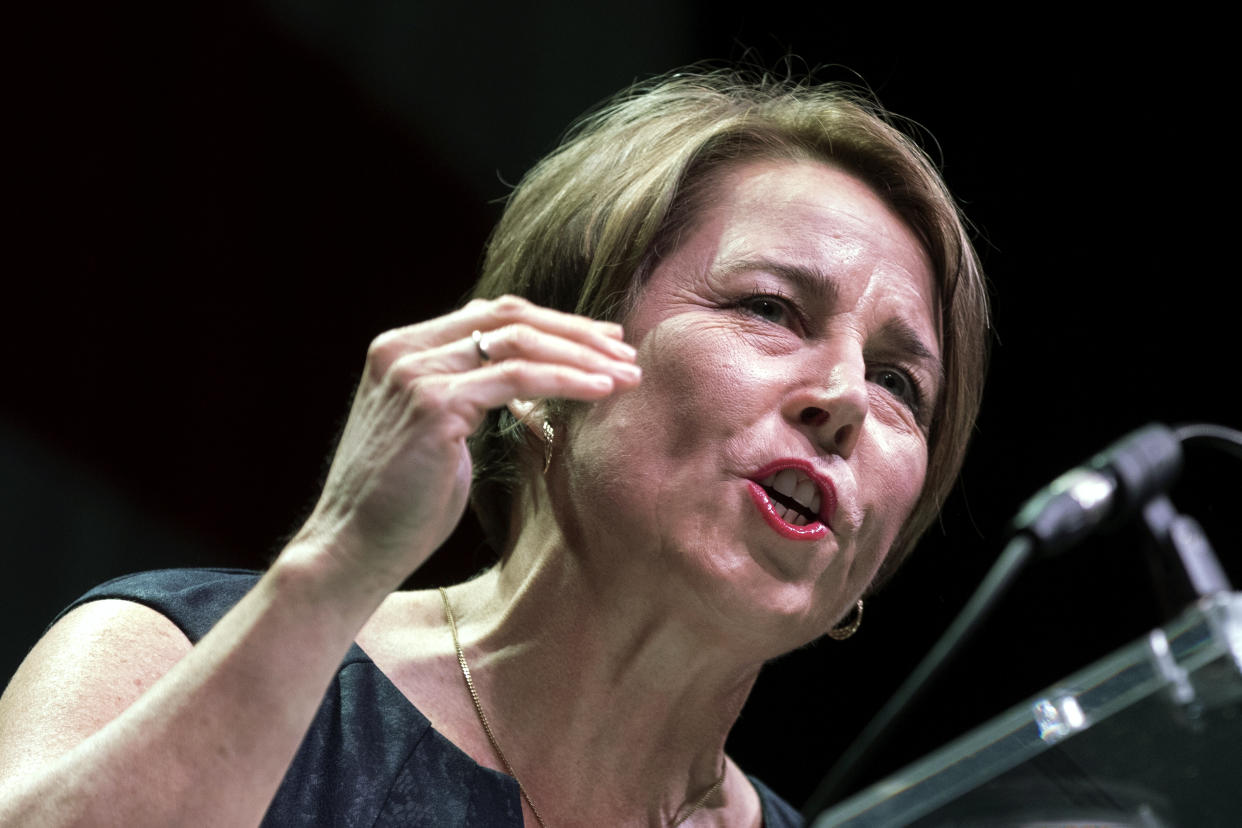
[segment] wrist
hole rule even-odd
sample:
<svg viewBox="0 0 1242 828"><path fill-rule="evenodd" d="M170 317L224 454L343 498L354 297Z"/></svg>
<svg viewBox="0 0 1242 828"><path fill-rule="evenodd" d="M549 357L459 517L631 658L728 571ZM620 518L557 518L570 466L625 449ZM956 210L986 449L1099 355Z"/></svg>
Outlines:
<svg viewBox="0 0 1242 828"><path fill-rule="evenodd" d="M361 554L339 539L319 536L304 531L293 538L273 563L264 578L274 590L296 601L331 610L337 615L363 623L387 596L401 585L403 578L373 565Z"/></svg>

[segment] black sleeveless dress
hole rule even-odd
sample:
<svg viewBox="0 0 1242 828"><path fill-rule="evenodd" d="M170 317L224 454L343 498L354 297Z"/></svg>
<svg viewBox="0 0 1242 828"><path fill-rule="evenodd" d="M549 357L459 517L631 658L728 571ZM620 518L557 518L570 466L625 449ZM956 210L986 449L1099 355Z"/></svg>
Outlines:
<svg viewBox="0 0 1242 828"><path fill-rule="evenodd" d="M435 730L428 719L410 703L356 644L347 653L263 822L262 826L474 826L522 828L523 823L519 790L514 778L481 766ZM170 619L195 643L259 580L257 571L221 569L173 569L120 577L90 590L60 614L92 600L123 599L146 605ZM796 811L761 782L751 778L761 800L765 828L789 828L804 824Z"/></svg>

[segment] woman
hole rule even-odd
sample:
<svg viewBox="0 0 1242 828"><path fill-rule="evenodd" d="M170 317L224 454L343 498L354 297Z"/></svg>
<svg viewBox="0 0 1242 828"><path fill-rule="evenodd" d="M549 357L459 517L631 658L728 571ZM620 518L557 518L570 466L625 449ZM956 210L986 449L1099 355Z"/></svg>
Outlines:
<svg viewBox="0 0 1242 828"><path fill-rule="evenodd" d="M302 824L781 825L795 822L793 811L724 756L724 741L763 662L828 632L840 638L858 629L863 595L891 572L932 519L959 467L978 402L987 318L981 274L958 213L930 162L883 119L839 90L743 83L727 75L680 75L627 95L589 119L517 188L491 241L475 300L451 314L376 338L321 498L307 522L265 575L169 571L115 582L92 592L53 626L16 674L0 705L0 811L5 824L257 824ZM476 579L443 591L393 592L455 528L470 494L501 561Z"/></svg>

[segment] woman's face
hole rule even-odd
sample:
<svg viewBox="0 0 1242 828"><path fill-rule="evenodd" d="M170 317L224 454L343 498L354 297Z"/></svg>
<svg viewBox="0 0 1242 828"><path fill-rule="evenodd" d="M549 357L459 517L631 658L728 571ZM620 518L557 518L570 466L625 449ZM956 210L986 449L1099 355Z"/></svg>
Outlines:
<svg viewBox="0 0 1242 828"><path fill-rule="evenodd" d="M921 492L927 465L927 426L942 380L934 282L926 252L908 227L863 182L831 166L807 161L755 161L728 168L677 248L657 265L626 323L627 336L638 348L644 378L638 388L589 407L571 422L565 450L568 519L586 547L646 573L654 586L706 610L713 623L787 649L819 636L842 617L870 583Z"/></svg>

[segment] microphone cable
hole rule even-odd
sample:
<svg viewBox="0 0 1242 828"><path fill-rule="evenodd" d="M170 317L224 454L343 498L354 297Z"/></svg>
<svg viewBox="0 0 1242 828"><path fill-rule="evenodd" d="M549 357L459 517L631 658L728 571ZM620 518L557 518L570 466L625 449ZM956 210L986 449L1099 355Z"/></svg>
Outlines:
<svg viewBox="0 0 1242 828"><path fill-rule="evenodd" d="M1152 424L1131 433L1081 466L1066 473L1026 502L1011 525L1012 536L998 559L951 624L892 696L840 756L803 807L803 816L809 821L830 806L864 766L862 760L885 744L892 735L892 728L917 697L937 678L958 650L978 631L980 624L1033 556L1053 554L1069 548L1100 526L1118 523L1169 487L1181 469L1181 444L1202 443L1221 449L1242 459L1242 432L1213 424L1187 424L1172 429L1160 424Z"/></svg>
<svg viewBox="0 0 1242 828"><path fill-rule="evenodd" d="M803 815L808 821L832 804L839 793L855 778L864 758L884 745L891 736L891 727L911 704L942 671L951 660L951 655L971 638L997 601L1006 591L1033 554L1035 543L1025 535L1018 535L1009 542L972 596L947 629L892 696L840 756L804 806Z"/></svg>

